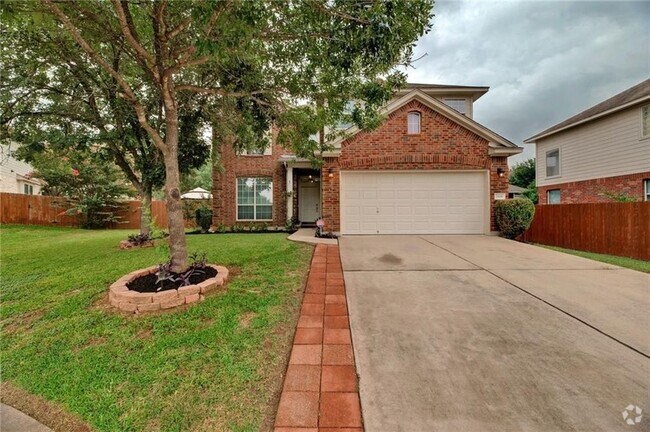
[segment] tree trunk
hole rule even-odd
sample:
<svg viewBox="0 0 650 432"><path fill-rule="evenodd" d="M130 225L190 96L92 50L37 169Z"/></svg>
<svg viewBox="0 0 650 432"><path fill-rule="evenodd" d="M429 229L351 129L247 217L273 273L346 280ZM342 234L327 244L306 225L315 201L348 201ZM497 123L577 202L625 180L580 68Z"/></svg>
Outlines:
<svg viewBox="0 0 650 432"><path fill-rule="evenodd" d="M144 184L141 193L141 206L140 229L140 233L145 234L149 234L152 220L152 214L151 210L152 200L152 186Z"/></svg>
<svg viewBox="0 0 650 432"><path fill-rule="evenodd" d="M188 256L185 233L183 208L181 200L179 167L178 156L178 139L179 133L178 114L174 101L166 100L165 113L165 142L167 149L164 155L166 172L165 191L169 230L169 242L172 266L171 270L175 272L181 272L188 268Z"/></svg>

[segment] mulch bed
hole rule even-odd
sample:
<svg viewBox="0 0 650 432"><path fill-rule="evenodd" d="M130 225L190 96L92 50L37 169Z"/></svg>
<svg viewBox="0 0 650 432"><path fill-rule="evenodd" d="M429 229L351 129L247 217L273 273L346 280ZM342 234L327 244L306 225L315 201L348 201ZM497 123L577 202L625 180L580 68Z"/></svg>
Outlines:
<svg viewBox="0 0 650 432"><path fill-rule="evenodd" d="M157 277L155 273L140 277L128 283L127 286L130 290L143 293L151 293L160 292L168 290L177 289L182 286L182 281L176 281L166 280L156 283ZM217 270L211 267L207 267L201 271L203 272L197 272L190 277L191 284L197 284L202 282L217 275ZM171 273L175 276L179 275L176 273Z"/></svg>

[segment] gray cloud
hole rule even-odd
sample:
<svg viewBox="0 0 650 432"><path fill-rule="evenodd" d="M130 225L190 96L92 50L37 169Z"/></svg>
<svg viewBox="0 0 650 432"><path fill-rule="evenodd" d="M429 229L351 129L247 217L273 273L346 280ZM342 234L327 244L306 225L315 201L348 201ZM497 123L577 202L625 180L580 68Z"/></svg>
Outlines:
<svg viewBox="0 0 650 432"><path fill-rule="evenodd" d="M433 30L418 42L414 58L427 54L408 73L409 81L418 82L491 86L491 91L476 102L473 116L476 120L521 146L524 139L648 78L650 74L650 2L610 2L450 1L436 2ZM526 145L524 155L511 159L511 163L534 156L534 147Z"/></svg>

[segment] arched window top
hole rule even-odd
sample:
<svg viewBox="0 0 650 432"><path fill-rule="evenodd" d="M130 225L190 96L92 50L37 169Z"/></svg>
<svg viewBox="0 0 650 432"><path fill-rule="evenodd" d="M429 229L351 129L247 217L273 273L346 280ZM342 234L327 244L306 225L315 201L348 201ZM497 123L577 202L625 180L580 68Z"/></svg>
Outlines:
<svg viewBox="0 0 650 432"><path fill-rule="evenodd" d="M419 134L421 130L420 124L421 122L421 113L416 111L412 111L408 113L407 120L408 118L407 125L407 134Z"/></svg>

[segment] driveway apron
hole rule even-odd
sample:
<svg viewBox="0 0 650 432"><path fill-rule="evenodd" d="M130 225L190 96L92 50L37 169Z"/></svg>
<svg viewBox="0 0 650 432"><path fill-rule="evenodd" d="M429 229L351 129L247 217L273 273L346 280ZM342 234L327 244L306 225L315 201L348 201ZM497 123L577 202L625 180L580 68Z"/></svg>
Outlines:
<svg viewBox="0 0 650 432"><path fill-rule="evenodd" d="M650 410L650 335L650 275L491 236L361 236L341 238L340 244L364 421L365 431L630 431L621 414L629 404ZM636 430L650 430L648 420L644 418Z"/></svg>

